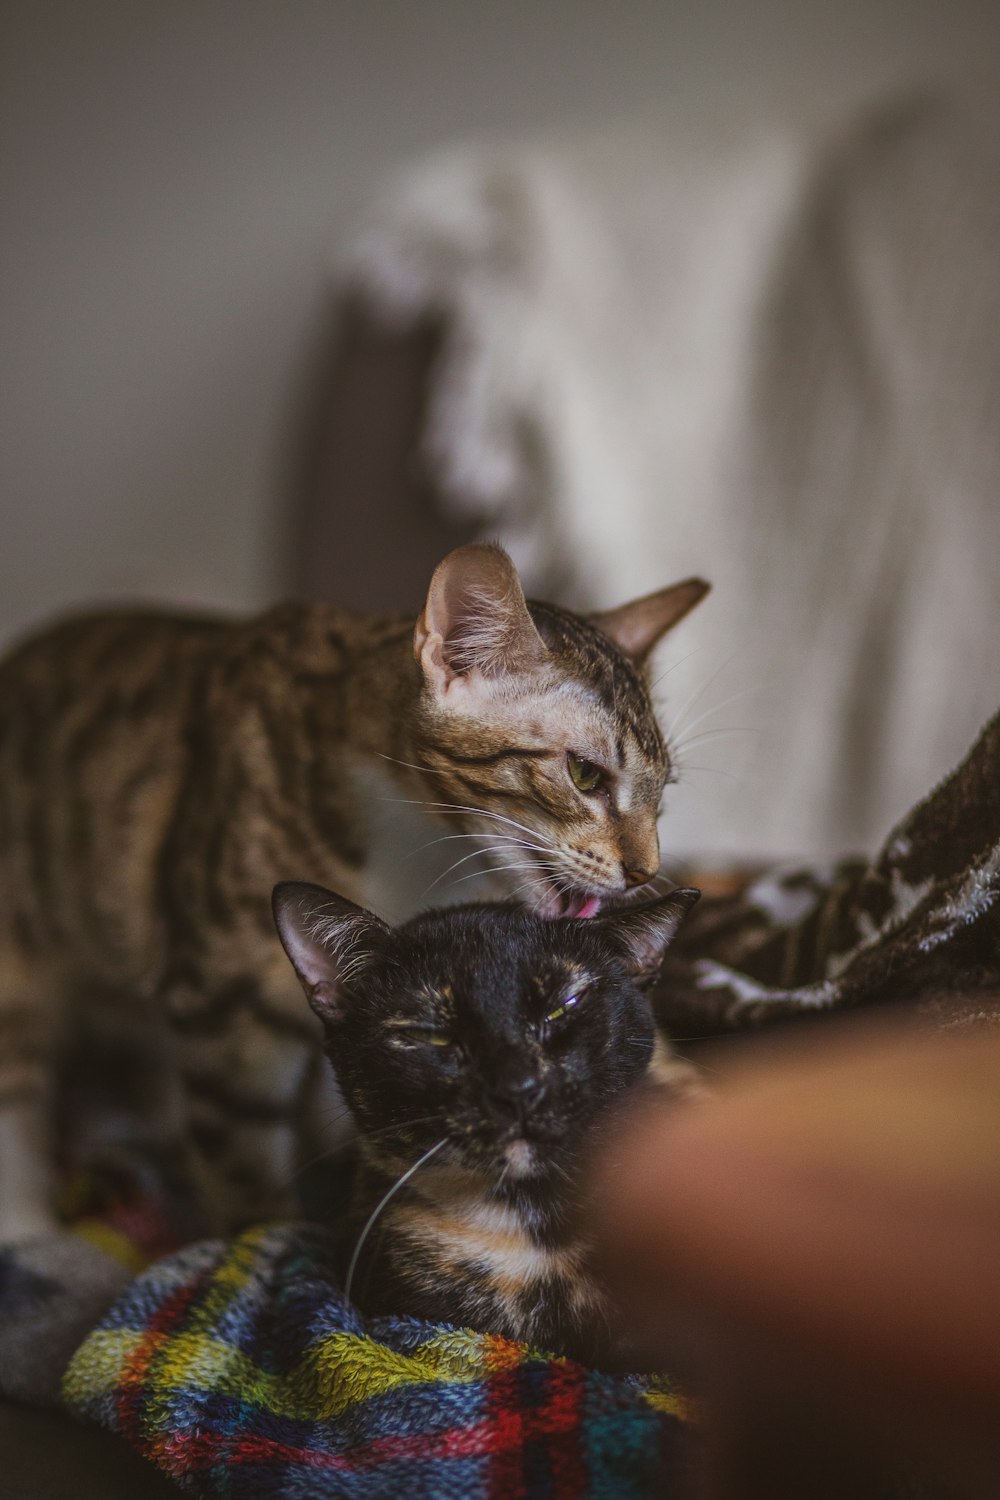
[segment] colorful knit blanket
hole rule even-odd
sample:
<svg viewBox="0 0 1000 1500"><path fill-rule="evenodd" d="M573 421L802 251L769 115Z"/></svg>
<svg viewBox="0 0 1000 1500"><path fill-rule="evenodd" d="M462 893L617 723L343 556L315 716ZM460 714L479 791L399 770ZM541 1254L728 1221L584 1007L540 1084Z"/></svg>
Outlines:
<svg viewBox="0 0 1000 1500"><path fill-rule="evenodd" d="M621 1500L672 1493L687 1481L697 1446L684 1399L669 1383L600 1373L500 1338L398 1318L365 1319L344 1300L333 1267L333 1238L317 1226L294 1224L255 1228L231 1242L201 1242L159 1261L133 1282L72 1358L62 1389L69 1409L118 1433L193 1495L240 1500L330 1496L420 1500L538 1497Z"/></svg>

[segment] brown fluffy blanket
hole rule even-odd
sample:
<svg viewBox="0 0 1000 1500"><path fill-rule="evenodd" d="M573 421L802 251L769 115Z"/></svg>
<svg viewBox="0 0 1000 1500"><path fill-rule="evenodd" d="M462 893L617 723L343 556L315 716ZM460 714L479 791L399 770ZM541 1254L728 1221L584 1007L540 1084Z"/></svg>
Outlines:
<svg viewBox="0 0 1000 1500"><path fill-rule="evenodd" d="M915 1001L938 1023L957 1024L978 1016L1000 1021L986 994L1000 988L1000 713L989 722L964 761L893 829L873 861L845 860L827 868L791 867L766 872L732 896L706 897L685 924L671 949L653 998L663 1029L676 1036L733 1030L774 1019L897 1000Z"/></svg>

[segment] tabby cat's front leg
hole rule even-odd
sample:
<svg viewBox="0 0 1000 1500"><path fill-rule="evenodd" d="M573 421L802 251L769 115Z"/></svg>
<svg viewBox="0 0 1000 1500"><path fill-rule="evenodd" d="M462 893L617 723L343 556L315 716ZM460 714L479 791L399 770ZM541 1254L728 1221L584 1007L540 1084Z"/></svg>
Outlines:
<svg viewBox="0 0 1000 1500"><path fill-rule="evenodd" d="M208 1232L229 1234L255 1221L292 1216L296 1211L295 1175L298 1153L298 1130L305 1086L314 1069L319 1048L309 1017L301 1016L301 1005L285 1006L254 983L240 977L206 993L193 984L174 985L165 997L177 1040L179 1065L187 1103L187 1123L192 1174L199 1208Z"/></svg>

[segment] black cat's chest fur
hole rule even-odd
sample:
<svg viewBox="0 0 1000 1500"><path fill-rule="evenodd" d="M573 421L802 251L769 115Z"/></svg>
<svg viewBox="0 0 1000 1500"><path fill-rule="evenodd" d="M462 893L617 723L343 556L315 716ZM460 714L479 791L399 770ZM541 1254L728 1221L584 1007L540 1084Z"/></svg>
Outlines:
<svg viewBox="0 0 1000 1500"><path fill-rule="evenodd" d="M513 906L473 906L423 914L395 929L317 887L290 886L275 896L279 931L325 1030L325 1048L359 1129L359 1162L343 1241L348 1292L366 1311L408 1314L472 1327L601 1363L613 1348L605 1299L591 1271L583 1190L587 1159L623 1098L647 1079L656 1041L651 1008L639 984L658 966L664 947L697 893L679 891L650 905L590 921L544 922Z"/></svg>
<svg viewBox="0 0 1000 1500"><path fill-rule="evenodd" d="M503 1202L487 1192L447 1193L432 1182L416 1187L401 1204L386 1209L386 1226L358 1292L358 1299L371 1312L406 1312L433 1321L447 1321L572 1354L589 1363L599 1363L610 1354L611 1345L605 1296L588 1266L589 1246L581 1230L553 1224L551 1215L528 1204L523 1194L511 1195Z"/></svg>

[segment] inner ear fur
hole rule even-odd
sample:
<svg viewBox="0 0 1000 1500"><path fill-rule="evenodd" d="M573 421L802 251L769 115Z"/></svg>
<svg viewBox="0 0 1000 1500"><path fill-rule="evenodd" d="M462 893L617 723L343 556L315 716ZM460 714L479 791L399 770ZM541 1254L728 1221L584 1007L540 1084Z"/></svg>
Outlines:
<svg viewBox="0 0 1000 1500"><path fill-rule="evenodd" d="M430 687L443 694L454 680L477 671L487 678L513 671L530 671L544 661L548 654L531 618L514 565L505 551L495 544L472 543L454 550L436 567L414 635L414 653Z"/></svg>
<svg viewBox="0 0 1000 1500"><path fill-rule="evenodd" d="M389 932L387 925L373 913L324 887L304 882L285 881L275 886L272 895L272 909L278 935L314 1012L324 1022L335 1020L342 1014L345 988L352 974L374 954Z"/></svg>
<svg viewBox="0 0 1000 1500"><path fill-rule="evenodd" d="M592 920L612 942L622 958L631 977L639 984L649 984L658 974L667 948L687 914L700 898L701 892L694 888L678 888L653 902L611 913Z"/></svg>
<svg viewBox="0 0 1000 1500"><path fill-rule="evenodd" d="M711 585L700 578L692 577L608 611L592 614L589 619L628 656L642 665L657 642L684 618L710 591Z"/></svg>

